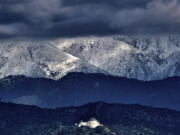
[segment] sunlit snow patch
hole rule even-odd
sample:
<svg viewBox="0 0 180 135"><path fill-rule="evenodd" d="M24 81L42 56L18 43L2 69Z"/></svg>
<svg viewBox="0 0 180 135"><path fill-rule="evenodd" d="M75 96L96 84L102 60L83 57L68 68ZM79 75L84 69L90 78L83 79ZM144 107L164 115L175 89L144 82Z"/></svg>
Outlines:
<svg viewBox="0 0 180 135"><path fill-rule="evenodd" d="M89 121L85 122L81 121L78 125L78 127L84 127L95 128L100 126L104 126L101 124L99 124L101 123L94 118L91 118Z"/></svg>

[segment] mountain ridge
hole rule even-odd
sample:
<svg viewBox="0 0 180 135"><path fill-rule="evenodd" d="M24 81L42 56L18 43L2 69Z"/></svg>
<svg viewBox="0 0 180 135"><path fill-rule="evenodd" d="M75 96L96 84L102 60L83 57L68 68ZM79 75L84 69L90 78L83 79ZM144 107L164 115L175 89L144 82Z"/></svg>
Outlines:
<svg viewBox="0 0 180 135"><path fill-rule="evenodd" d="M39 78L39 77L48 78L52 79L57 80L61 78L67 74L71 72L100 73L116 76L130 78L147 81L160 80L169 77L180 76L180 35L152 36L121 36L98 37L67 38L65 39L57 39L42 41L31 41L15 40L10 42L4 41L0 43L0 79L10 75L26 75L24 76Z"/></svg>
<svg viewBox="0 0 180 135"><path fill-rule="evenodd" d="M180 112L167 109L163 109L147 107L139 105L108 104L103 102L96 102L77 107L71 107L52 109L45 109L34 106L20 105L9 103L0 102L0 109L2 110L0 113L0 133L4 135L29 135L31 134L38 135L42 134L47 135L58 135L62 134L67 135L82 135L128 135L133 133L133 135L143 134L150 135L161 135L159 134L168 135L170 134L175 135L179 135L180 131L179 129L180 125ZM92 129L87 127L79 127L75 124L83 121L87 121L92 118L97 119L103 125ZM8 129L11 128L11 130Z"/></svg>
<svg viewBox="0 0 180 135"><path fill-rule="evenodd" d="M42 107L53 108L58 107L69 106L73 105L78 106L87 103L101 100L110 103L139 104L146 105L156 107L162 107L180 110L179 106L179 99L180 93L179 89L180 83L180 77L175 77L158 81L144 82L146 81L139 81L135 79L130 79L101 74L94 74L80 73L74 72L76 73L70 73L64 77L59 80L55 80L42 78L29 78L22 76L15 76L7 78L0 80L0 96L3 101L19 103L20 104L32 104L37 105Z"/></svg>

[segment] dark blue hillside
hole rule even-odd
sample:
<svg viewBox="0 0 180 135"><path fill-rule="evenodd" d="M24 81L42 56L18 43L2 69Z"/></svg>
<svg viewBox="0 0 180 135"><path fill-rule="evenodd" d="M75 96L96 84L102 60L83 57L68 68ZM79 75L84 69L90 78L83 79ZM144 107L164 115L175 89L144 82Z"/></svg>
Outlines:
<svg viewBox="0 0 180 135"><path fill-rule="evenodd" d="M138 105L109 104L103 102L99 102L91 103L81 106L77 107L71 107L52 109L44 109L34 106L18 105L10 103L6 103L0 102L0 134L3 135L180 135L180 112L167 109L162 109L149 107ZM79 127L74 123L78 123L81 121L87 121L92 118L96 119L104 126L93 129L86 127Z"/></svg>
<svg viewBox="0 0 180 135"><path fill-rule="evenodd" d="M140 104L156 107L162 107L180 110L180 78L170 78L163 80L158 81L146 82L110 76L97 74L71 73L66 76L60 80L56 81L47 79L36 79L19 76L10 77L0 80L0 95L3 101L9 101L19 103L31 104L35 104L44 107L60 107L64 106L81 105L90 102L100 101L104 101L110 103Z"/></svg>

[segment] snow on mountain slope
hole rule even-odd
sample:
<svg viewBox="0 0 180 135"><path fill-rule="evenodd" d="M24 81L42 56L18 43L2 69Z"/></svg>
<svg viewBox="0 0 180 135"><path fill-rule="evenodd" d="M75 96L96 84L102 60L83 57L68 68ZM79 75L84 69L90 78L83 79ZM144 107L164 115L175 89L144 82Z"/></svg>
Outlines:
<svg viewBox="0 0 180 135"><path fill-rule="evenodd" d="M40 77L45 78L58 79L62 77L68 73L69 72L77 71L77 72L82 70L82 68L85 72L87 68L89 72L90 70L92 73L94 69L97 73L102 71L98 71L99 69L87 64L87 66L78 58L64 52L57 48L56 47L44 42L10 42L2 42L0 46L0 78L2 78L6 76L15 75L23 75L31 77Z"/></svg>
<svg viewBox="0 0 180 135"><path fill-rule="evenodd" d="M180 76L180 36L175 35L171 36L120 36L98 37L90 37L72 38L60 39L45 41L17 41L17 40L9 42L5 41L0 42L0 78L11 75L23 75L31 77L42 77L54 79L59 79L65 75L70 72L80 72L97 73L101 73L123 77L132 78L149 81L150 80L157 80L173 76Z"/></svg>
<svg viewBox="0 0 180 135"><path fill-rule="evenodd" d="M173 76L180 76L180 37L178 36L127 36L113 36L115 37L85 38L78 38L75 40L73 39L69 40L59 41L59 47L61 50L79 58L84 61L102 69L106 71L112 75L130 78L135 78L141 80L157 80Z"/></svg>

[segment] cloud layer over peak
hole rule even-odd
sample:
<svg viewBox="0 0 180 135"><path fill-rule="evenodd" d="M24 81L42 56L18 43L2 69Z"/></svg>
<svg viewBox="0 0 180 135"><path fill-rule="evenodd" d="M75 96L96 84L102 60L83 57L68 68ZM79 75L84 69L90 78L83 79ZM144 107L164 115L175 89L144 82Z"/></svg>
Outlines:
<svg viewBox="0 0 180 135"><path fill-rule="evenodd" d="M180 2L177 0L0 0L0 36L3 37L15 36L46 37L73 36L92 35L104 35L120 33L120 34L153 33L179 33L180 23Z"/></svg>

